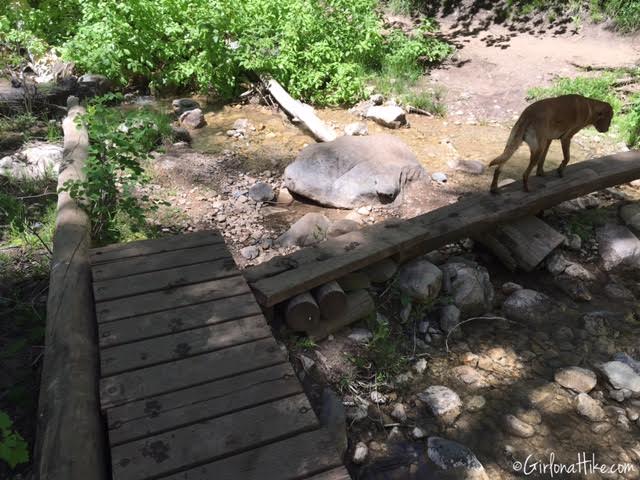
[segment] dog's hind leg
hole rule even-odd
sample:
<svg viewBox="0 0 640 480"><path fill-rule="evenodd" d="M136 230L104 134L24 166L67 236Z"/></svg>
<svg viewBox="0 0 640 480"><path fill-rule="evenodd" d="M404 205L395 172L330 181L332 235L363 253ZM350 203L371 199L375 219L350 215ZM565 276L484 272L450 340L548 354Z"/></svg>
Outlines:
<svg viewBox="0 0 640 480"><path fill-rule="evenodd" d="M558 169L558 175L563 178L564 173L564 169L565 169L570 159L570 147L572 136L565 136L561 138L561 142L563 154L563 160L561 164Z"/></svg>
<svg viewBox="0 0 640 480"><path fill-rule="evenodd" d="M499 177L501 170L502 164L498 164L494 172L494 174L490 190L491 193L496 194L498 193L498 183Z"/></svg>
<svg viewBox="0 0 640 480"><path fill-rule="evenodd" d="M545 176L544 168L544 164L551 142L551 140L547 140L543 150L537 163L537 168L536 175L541 177Z"/></svg>
<svg viewBox="0 0 640 480"><path fill-rule="evenodd" d="M523 175L523 188L525 192L529 192L528 181L529 176L534 167L540 159L540 156L543 151L540 147L536 148L531 148L530 162Z"/></svg>

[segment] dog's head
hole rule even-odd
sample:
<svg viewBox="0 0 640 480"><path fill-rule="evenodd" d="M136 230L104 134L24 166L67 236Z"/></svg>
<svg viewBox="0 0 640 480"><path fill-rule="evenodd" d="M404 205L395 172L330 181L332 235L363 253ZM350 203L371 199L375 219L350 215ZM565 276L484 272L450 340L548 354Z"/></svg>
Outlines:
<svg viewBox="0 0 640 480"><path fill-rule="evenodd" d="M599 132L607 132L610 126L613 115L613 110L610 104L605 102L597 102L593 110L593 124Z"/></svg>

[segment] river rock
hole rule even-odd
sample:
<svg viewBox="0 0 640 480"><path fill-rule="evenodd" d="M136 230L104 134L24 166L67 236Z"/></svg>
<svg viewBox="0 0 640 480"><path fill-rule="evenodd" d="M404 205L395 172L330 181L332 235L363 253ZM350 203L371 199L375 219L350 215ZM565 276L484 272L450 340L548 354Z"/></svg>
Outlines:
<svg viewBox="0 0 640 480"><path fill-rule="evenodd" d="M459 309L463 318L481 315L491 310L494 298L494 290L490 280L488 272L485 268L474 263L464 263L453 262L445 264L442 268L443 274L443 290L453 298L453 302Z"/></svg>
<svg viewBox="0 0 640 480"><path fill-rule="evenodd" d="M346 135L353 136L364 136L368 135L368 129L366 124L362 122L354 122L356 123L351 123L346 126L344 130Z"/></svg>
<svg viewBox="0 0 640 480"><path fill-rule="evenodd" d="M418 394L418 398L422 401L427 404L434 416L442 423L446 425L452 424L461 413L462 403L457 393L445 386L432 386L427 388L424 392Z"/></svg>
<svg viewBox="0 0 640 480"><path fill-rule="evenodd" d="M365 137L343 136L333 141L309 145L301 151L296 160L286 167L284 174L285 185L290 191L311 199L323 205L350 209L365 205L378 205L393 202L403 189L407 182L417 180L425 175L425 171L409 148L398 138L388 135L374 135Z"/></svg>
<svg viewBox="0 0 640 480"><path fill-rule="evenodd" d="M287 188L280 188L277 195L276 202L279 205L283 205L287 206L293 203L294 199L293 197Z"/></svg>
<svg viewBox="0 0 640 480"><path fill-rule="evenodd" d="M574 366L558 370L555 374L555 381L564 387L580 393L586 393L591 391L596 386L597 380L596 374L592 371L581 367Z"/></svg>
<svg viewBox="0 0 640 480"><path fill-rule="evenodd" d="M629 390L634 395L640 395L640 375L634 371L632 367L620 361L613 361L604 363L600 367L600 369L612 386L618 390Z"/></svg>
<svg viewBox="0 0 640 480"><path fill-rule="evenodd" d="M260 251L259 247L255 246L248 246L241 249L240 252L243 257L248 260L251 260L256 258L260 255Z"/></svg>
<svg viewBox="0 0 640 480"><path fill-rule="evenodd" d="M640 233L640 202L635 202L623 206L620 210L620 216L626 225L635 231L635 232Z"/></svg>
<svg viewBox="0 0 640 480"><path fill-rule="evenodd" d="M602 260L604 269L608 271L618 267L640 268L640 240L626 227L610 223L596 230L596 235L599 245L599 250Z"/></svg>
<svg viewBox="0 0 640 480"><path fill-rule="evenodd" d="M56 176L63 157L63 150L62 146L46 143L39 143L31 145L12 155L0 159L0 176L5 176L17 179L35 179L44 177L49 174Z"/></svg>
<svg viewBox="0 0 640 480"><path fill-rule="evenodd" d="M206 123L202 110L198 108L191 110L189 110L181 114L179 118L179 122L182 126L193 129L197 129L203 127Z"/></svg>
<svg viewBox="0 0 640 480"><path fill-rule="evenodd" d="M484 468L473 452L463 445L453 441L438 437L432 436L427 440L427 454L430 460L440 468L445 470L460 469L478 472L483 476L485 475Z"/></svg>
<svg viewBox="0 0 640 480"><path fill-rule="evenodd" d="M525 422L521 420L514 415L509 414L504 417L504 423L505 431L510 434L522 438L527 438L531 437L535 434L535 430L532 426Z"/></svg>
<svg viewBox="0 0 640 480"><path fill-rule="evenodd" d="M360 224L352 220L343 219L332 223L329 228L327 234L328 237L335 237L358 230L360 228Z"/></svg>
<svg viewBox="0 0 640 480"><path fill-rule="evenodd" d="M435 172L431 175L431 179L437 183L442 184L446 183L448 179L448 177L445 173L439 172Z"/></svg>
<svg viewBox="0 0 640 480"><path fill-rule="evenodd" d="M482 162L475 160L454 159L447 162L448 167L454 170L461 171L475 175L481 175L484 171L486 167Z"/></svg>
<svg viewBox="0 0 640 480"><path fill-rule="evenodd" d="M439 322L440 327L443 332L448 333L456 327L460 322L461 313L458 307L454 305L446 305L440 309L440 313Z"/></svg>
<svg viewBox="0 0 640 480"><path fill-rule="evenodd" d="M522 289L514 292L504 302L502 308L504 314L507 318L527 324L540 324L553 317L556 308L553 301L547 296L539 292L528 289Z"/></svg>
<svg viewBox="0 0 640 480"><path fill-rule="evenodd" d="M407 124L405 111L401 107L389 105L385 105L383 106L371 106L366 112L365 117L372 120L381 125L390 128L398 128Z"/></svg>
<svg viewBox="0 0 640 480"><path fill-rule="evenodd" d="M187 98L179 98L181 99L176 99L172 101L172 107L175 114L179 116L188 111L200 108L200 106L198 102L194 100Z"/></svg>
<svg viewBox="0 0 640 480"><path fill-rule="evenodd" d="M248 194L249 198L250 198L256 202L268 202L274 199L275 195L273 188L268 184L264 182L258 182L249 189Z"/></svg>
<svg viewBox="0 0 640 480"><path fill-rule="evenodd" d="M176 125L171 125L171 134L173 142L181 142L190 143L192 139L190 134L188 130L182 127L174 126Z"/></svg>
<svg viewBox="0 0 640 480"><path fill-rule="evenodd" d="M386 258L367 267L363 271L368 277L372 283L386 283L387 281L391 280L397 271L398 267L397 263L390 258Z"/></svg>
<svg viewBox="0 0 640 480"><path fill-rule="evenodd" d="M425 303L434 300L439 294L442 286L443 272L436 266L424 259L417 259L406 264L401 268L398 279L398 286L401 292L409 296L419 302Z"/></svg>
<svg viewBox="0 0 640 480"><path fill-rule="evenodd" d="M615 354L613 359L620 362L624 363L631 367L634 371L636 373L640 375L640 361L636 360L624 352L620 352Z"/></svg>
<svg viewBox="0 0 640 480"><path fill-rule="evenodd" d="M576 398L575 403L576 409L578 413L593 422L598 422L603 420L606 416L605 412L598 402L585 393L580 393Z"/></svg>
<svg viewBox="0 0 640 480"><path fill-rule="evenodd" d="M277 239L277 243L283 246L291 246L295 245L302 246L310 246L318 243L324 240L331 223L327 217L320 213L311 212L306 214L292 225L287 232L286 232Z"/></svg>
<svg viewBox="0 0 640 480"><path fill-rule="evenodd" d="M391 417L400 422L404 422L407 420L407 416L406 409L404 405L400 403L396 403L398 404L395 404L393 409L391 413Z"/></svg>

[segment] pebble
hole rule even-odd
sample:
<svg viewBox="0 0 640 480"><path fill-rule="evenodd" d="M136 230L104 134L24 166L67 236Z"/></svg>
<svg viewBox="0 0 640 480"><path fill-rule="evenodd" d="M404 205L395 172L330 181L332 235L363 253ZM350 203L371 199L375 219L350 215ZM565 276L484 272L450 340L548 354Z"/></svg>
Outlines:
<svg viewBox="0 0 640 480"><path fill-rule="evenodd" d="M592 371L587 369L575 366L573 366L556 371L554 378L556 382L564 387L575 391L579 393L588 392L592 390L596 386L597 380L596 374Z"/></svg>
<svg viewBox="0 0 640 480"><path fill-rule="evenodd" d="M466 404L465 403L466 409L470 412L475 412L481 410L486 404L486 400L483 396L479 395L475 395L467 399Z"/></svg>
<svg viewBox="0 0 640 480"><path fill-rule="evenodd" d="M420 374L421 374L425 371L427 367L427 363L425 359L421 358L415 363L413 367L416 372Z"/></svg>
<svg viewBox="0 0 640 480"><path fill-rule="evenodd" d="M356 445L352 460L355 464L362 464L366 460L368 453L368 447L364 442L360 442Z"/></svg>
<svg viewBox="0 0 640 480"><path fill-rule="evenodd" d="M385 404L388 400L387 396L380 392L376 390L375 390L370 393L370 400L376 404Z"/></svg>
<svg viewBox="0 0 640 480"><path fill-rule="evenodd" d="M427 404L434 416L441 422L445 424L452 424L461 413L462 403L457 393L445 386L438 385L429 387L423 392L418 394L418 398L423 402Z"/></svg>
<svg viewBox="0 0 640 480"><path fill-rule="evenodd" d="M373 338L373 334L370 330L363 328L354 328L349 335L348 338L356 342L361 343L366 343Z"/></svg>
<svg viewBox="0 0 640 480"><path fill-rule="evenodd" d="M249 246L242 248L240 251L241 254L245 259L250 260L257 258L260 254L260 249L256 246Z"/></svg>
<svg viewBox="0 0 640 480"><path fill-rule="evenodd" d="M418 427L414 427L411 432L411 436L415 439L422 439L422 438L426 437L426 433L420 428Z"/></svg>
<svg viewBox="0 0 640 480"><path fill-rule="evenodd" d="M581 415L589 419L590 421L595 422L601 421L606 418L605 412L598 402L585 393L580 393L576 398L575 403L577 412Z"/></svg>
<svg viewBox="0 0 640 480"><path fill-rule="evenodd" d="M517 418L516 416L509 414L504 417L504 424L506 432L515 436L522 438L528 438L532 437L536 433L533 427Z"/></svg>
<svg viewBox="0 0 640 480"><path fill-rule="evenodd" d="M431 179L435 182L439 184L443 184L447 182L448 178L448 177L445 173L439 172L435 172L431 175Z"/></svg>
<svg viewBox="0 0 640 480"><path fill-rule="evenodd" d="M391 413L391 417L399 421L400 422L405 422L407 419L407 415L406 410L404 405L400 403L396 403Z"/></svg>

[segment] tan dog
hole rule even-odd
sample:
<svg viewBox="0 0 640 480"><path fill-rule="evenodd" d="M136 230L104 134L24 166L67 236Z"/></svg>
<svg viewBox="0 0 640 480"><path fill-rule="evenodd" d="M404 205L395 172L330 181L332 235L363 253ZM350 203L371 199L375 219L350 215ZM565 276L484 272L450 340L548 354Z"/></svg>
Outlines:
<svg viewBox="0 0 640 480"><path fill-rule="evenodd" d="M554 98L545 99L529 105L523 112L512 129L503 153L491 162L490 166L497 165L491 187L491 193L497 193L499 175L503 164L507 162L523 142L528 143L531 153L530 162L523 175L524 190L528 192L528 178L533 167L537 165L537 176L544 176L544 163L552 139L560 139L563 153L563 161L558 169L558 173L561 178L565 168L570 159L570 145L572 137L579 131L587 126L592 125L600 132L608 131L613 115L613 110L610 104L578 95L565 95Z"/></svg>

